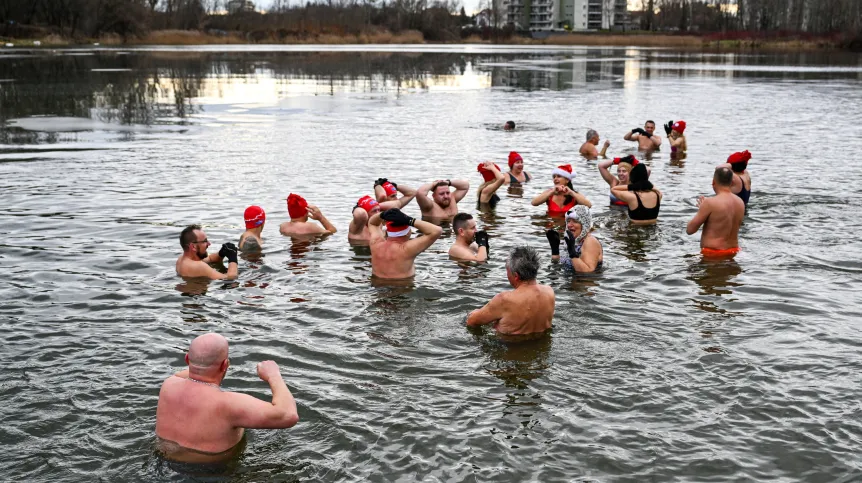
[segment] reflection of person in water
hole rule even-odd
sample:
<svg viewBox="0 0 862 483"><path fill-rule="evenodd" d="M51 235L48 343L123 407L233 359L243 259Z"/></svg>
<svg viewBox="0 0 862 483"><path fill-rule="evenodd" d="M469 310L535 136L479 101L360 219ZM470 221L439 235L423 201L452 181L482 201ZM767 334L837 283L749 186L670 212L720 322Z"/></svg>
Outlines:
<svg viewBox="0 0 862 483"><path fill-rule="evenodd" d="M243 438L245 428L279 429L292 427L299 421L295 402L281 375L277 364L272 361L263 361L257 365L258 376L269 385L272 392L272 402L265 402L245 394L223 391L220 386L230 365L227 340L219 334L208 333L194 339L185 358L188 369L181 371L165 380L160 390L156 416L156 432L160 450L167 459L190 463L212 463L233 457Z"/></svg>
<svg viewBox="0 0 862 483"><path fill-rule="evenodd" d="M694 258L688 265L689 274L688 279L695 282L701 289L700 295L711 295L715 296L728 295L732 294L732 288L740 286L743 284L731 281L742 273L742 269L738 263L732 259L727 259L721 260L706 258ZM698 302L698 306L703 305Z"/></svg>

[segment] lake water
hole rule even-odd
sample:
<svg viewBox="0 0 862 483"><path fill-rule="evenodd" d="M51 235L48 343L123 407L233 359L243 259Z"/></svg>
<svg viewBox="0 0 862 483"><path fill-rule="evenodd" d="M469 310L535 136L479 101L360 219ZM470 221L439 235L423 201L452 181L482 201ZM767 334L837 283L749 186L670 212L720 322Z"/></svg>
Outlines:
<svg viewBox="0 0 862 483"><path fill-rule="evenodd" d="M230 339L232 363L224 387L270 400L268 388L253 372L258 360L275 359L299 404L300 423L290 431L249 431L248 447L235 469L214 479L226 481L859 481L862 477L862 344L860 340L862 196L862 57L856 54L709 54L622 48L306 47L4 50L0 56L0 256L0 327L1 475L11 481L153 481L186 479L154 454L155 411L160 383L181 367L190 339L213 330ZM521 153L534 180L521 191L501 189L502 200L493 212L477 213L474 188L462 204L491 235L491 261L478 267L449 262L450 230L418 259L414 283L403 287L374 286L368 249L348 245L346 234L351 208L379 176L412 186L438 178L465 178L478 185L477 163L486 159L504 163L510 149ZM667 145L648 159L653 181L665 194L657 227L633 227L623 212L608 207L608 190L593 162L576 155L587 129L596 128L615 157L636 152L622 135L646 121L687 120L687 159L671 159ZM487 331L466 331L464 316L507 287L503 255L523 243L548 256L538 276L558 293L553 332L547 339L506 346ZM543 231L553 223L529 199L549 186L552 167L571 162L577 189L591 199L606 268L601 275L573 278L552 264ZM698 237L684 235L698 195L710 193L711 173L731 152L752 151L753 195L740 237L743 250L733 261L706 263L698 254ZM185 284L174 272L182 226L201 222L214 246L239 239L244 208L255 203L267 209L263 257L241 259L239 281ZM285 196L301 193L335 223L340 233L314 243L280 237L277 224L287 220ZM514 133L498 129L510 118L520 126ZM418 216L415 201L404 210Z"/></svg>

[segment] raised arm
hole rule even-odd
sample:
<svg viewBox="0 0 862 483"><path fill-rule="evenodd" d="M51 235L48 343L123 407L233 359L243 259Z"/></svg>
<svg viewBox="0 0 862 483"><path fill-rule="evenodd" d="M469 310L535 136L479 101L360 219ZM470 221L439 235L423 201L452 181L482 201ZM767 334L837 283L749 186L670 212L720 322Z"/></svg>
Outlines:
<svg viewBox="0 0 862 483"><path fill-rule="evenodd" d="M471 249L469 248L457 245L454 245L450 248L449 253L450 257L457 260L483 262L487 260L487 250L485 246L479 245L477 253L473 253Z"/></svg>
<svg viewBox="0 0 862 483"><path fill-rule="evenodd" d="M427 249L442 235L442 229L441 227L422 220L414 220L413 225L417 230L421 232L424 236L411 239L405 243L405 249L408 254L415 256Z"/></svg>
<svg viewBox="0 0 862 483"><path fill-rule="evenodd" d="M368 222L368 214L363 208L356 206L353 210L353 217L350 222L349 227L349 233L354 235L358 235L362 233L363 229L367 226Z"/></svg>
<svg viewBox="0 0 862 483"><path fill-rule="evenodd" d="M699 208L698 211L692 219L687 223L686 232L689 235L695 234L708 219L710 212L709 203L705 197L701 196L698 199L698 204Z"/></svg>
<svg viewBox="0 0 862 483"><path fill-rule="evenodd" d="M501 293L492 298L484 307L473 311L468 315L466 322L466 326L479 326L488 324L497 321L503 317L503 299L504 295Z"/></svg>
<svg viewBox="0 0 862 483"><path fill-rule="evenodd" d="M598 154L600 157L606 157L606 154L607 150L610 145L610 141L606 140L603 145L603 146L601 150Z"/></svg>
<svg viewBox="0 0 862 483"><path fill-rule="evenodd" d="M599 242L592 237L588 237L585 242L580 257L571 259L572 265L576 272L585 273L594 272L596 269L601 248Z"/></svg>
<svg viewBox="0 0 862 483"><path fill-rule="evenodd" d="M384 240L383 232L380 227L384 220L380 217L380 213L378 212L371 216L368 222L368 226L373 227L369 230L370 234L369 243L375 243Z"/></svg>
<svg viewBox="0 0 862 483"><path fill-rule="evenodd" d="M620 184L611 188L611 193L618 199L627 203L634 201L636 201L636 197L632 191L628 191L628 185L624 185Z"/></svg>
<svg viewBox="0 0 862 483"><path fill-rule="evenodd" d="M483 203L487 203L499 188L503 185L506 180L506 176L492 163L486 163L485 168L491 170L495 174L495 179L487 184L482 188L479 197L479 201Z"/></svg>
<svg viewBox="0 0 862 483"><path fill-rule="evenodd" d="M258 364L258 374L261 379L268 383L272 392L272 402L268 403L248 395L239 393L227 392L223 393L227 412L230 416L233 427L250 428L273 429L288 428L294 426L299 420L295 400L286 385L275 362L271 361L265 361Z"/></svg>
<svg viewBox="0 0 862 483"><path fill-rule="evenodd" d="M337 228L323 215L319 208L313 205L309 205L307 208L308 213L310 218L318 221L322 224L327 233L333 234L337 232Z"/></svg>
<svg viewBox="0 0 862 483"><path fill-rule="evenodd" d="M582 194L567 188L569 195L573 196L577 203L588 207L589 209L592 205L591 202Z"/></svg>
<svg viewBox="0 0 862 483"><path fill-rule="evenodd" d="M402 197L398 200L400 205L399 208L402 208L412 201L416 195L417 191L407 186L398 184L397 190L402 193Z"/></svg>
<svg viewBox="0 0 862 483"><path fill-rule="evenodd" d="M430 211L433 207L433 201L428 196L428 192L430 191L431 187L435 185L436 181L435 182L427 183L420 186L416 191L415 195L417 203L422 211Z"/></svg>
<svg viewBox="0 0 862 483"><path fill-rule="evenodd" d="M380 185L375 184L374 188L374 192L375 198L378 202L383 202L386 198L386 193L384 188Z"/></svg>
<svg viewBox="0 0 862 483"><path fill-rule="evenodd" d="M451 187L455 188L455 190L452 194L452 196L456 202L460 201L468 194L470 183L466 180L457 179L459 180L450 180L449 183Z"/></svg>
<svg viewBox="0 0 862 483"><path fill-rule="evenodd" d="M610 187L614 186L618 181L609 171L610 166L613 165L613 160L609 159L605 159L598 163L598 169L603 179L607 182Z"/></svg>
<svg viewBox="0 0 862 483"><path fill-rule="evenodd" d="M684 137L680 136L676 137L668 137L669 144L674 147L679 147L683 145L684 143Z"/></svg>
<svg viewBox="0 0 862 483"><path fill-rule="evenodd" d="M640 128L635 128L625 134L624 139L624 140L629 141L636 141L636 138L633 136L639 132Z"/></svg>
<svg viewBox="0 0 862 483"><path fill-rule="evenodd" d="M652 136L649 136L649 139L652 143L655 148L656 148L660 147L661 143L661 137L657 135L653 134Z"/></svg>
<svg viewBox="0 0 862 483"><path fill-rule="evenodd" d="M538 206L547 202L548 199L552 196L555 191L555 188L550 188L541 193L532 199L531 204L534 206Z"/></svg>

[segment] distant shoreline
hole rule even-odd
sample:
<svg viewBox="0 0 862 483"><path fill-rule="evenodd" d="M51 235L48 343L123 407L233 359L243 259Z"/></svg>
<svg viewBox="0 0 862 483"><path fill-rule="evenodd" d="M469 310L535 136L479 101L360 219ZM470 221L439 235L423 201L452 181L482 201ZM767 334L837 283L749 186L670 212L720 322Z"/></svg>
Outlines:
<svg viewBox="0 0 862 483"><path fill-rule="evenodd" d="M325 34L277 38L267 37L252 39L239 33L229 33L215 35L199 31L177 30L152 31L144 37L124 40L116 35L86 40L65 38L53 35L40 39L20 39L0 38L4 49L12 47L38 47L49 48L93 45L106 46L136 46L159 45L177 46L190 45L262 45L266 44L287 45L384 45L390 44L464 45L559 46L612 46L659 47L692 50L719 51L806 52L815 51L852 51L856 43L835 37L795 38L764 38L742 35L710 34L701 36L693 35L650 33L564 33L551 35L543 40L515 36L494 42L474 36L457 42L426 42L419 31L407 31L396 34L388 32L354 35L337 35Z"/></svg>

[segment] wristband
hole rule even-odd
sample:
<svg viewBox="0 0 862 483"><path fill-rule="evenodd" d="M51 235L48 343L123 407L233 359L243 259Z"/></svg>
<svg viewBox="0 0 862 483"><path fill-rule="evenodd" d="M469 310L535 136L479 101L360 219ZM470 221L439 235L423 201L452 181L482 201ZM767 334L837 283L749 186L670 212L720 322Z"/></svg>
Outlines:
<svg viewBox="0 0 862 483"><path fill-rule="evenodd" d="M449 179L446 180L449 187L450 186L451 188L452 183L451 185L451 180Z"/></svg>

